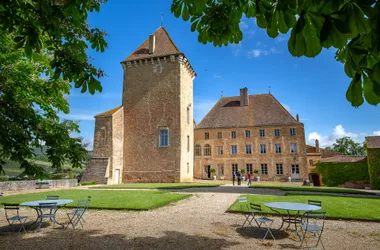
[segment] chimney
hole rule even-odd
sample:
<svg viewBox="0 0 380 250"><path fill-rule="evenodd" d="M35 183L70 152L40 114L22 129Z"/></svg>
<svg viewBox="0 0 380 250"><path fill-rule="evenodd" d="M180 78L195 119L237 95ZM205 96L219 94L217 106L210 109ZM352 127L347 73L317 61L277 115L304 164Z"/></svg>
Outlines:
<svg viewBox="0 0 380 250"><path fill-rule="evenodd" d="M316 153L319 153L320 152L319 145L319 141L317 138L315 141Z"/></svg>
<svg viewBox="0 0 380 250"><path fill-rule="evenodd" d="M240 89L240 106L248 106L249 102L248 95L248 88L245 87L245 88Z"/></svg>
<svg viewBox="0 0 380 250"><path fill-rule="evenodd" d="M296 118L296 119L299 123L299 115L297 113Z"/></svg>
<svg viewBox="0 0 380 250"><path fill-rule="evenodd" d="M151 36L150 34L149 41L149 54L153 54L155 49L155 36L153 33Z"/></svg>

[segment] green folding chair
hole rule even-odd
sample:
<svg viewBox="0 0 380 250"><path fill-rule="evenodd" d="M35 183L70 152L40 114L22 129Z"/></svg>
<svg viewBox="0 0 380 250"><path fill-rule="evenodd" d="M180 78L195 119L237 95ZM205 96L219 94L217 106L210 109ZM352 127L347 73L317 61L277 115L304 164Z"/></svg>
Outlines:
<svg viewBox="0 0 380 250"><path fill-rule="evenodd" d="M18 221L19 223L17 224L21 225L18 231L18 234L22 230L26 233L25 223L28 216L24 216L20 215L19 210L20 210L19 205L20 204L2 204L4 205L5 215L7 221L13 232L13 228Z"/></svg>

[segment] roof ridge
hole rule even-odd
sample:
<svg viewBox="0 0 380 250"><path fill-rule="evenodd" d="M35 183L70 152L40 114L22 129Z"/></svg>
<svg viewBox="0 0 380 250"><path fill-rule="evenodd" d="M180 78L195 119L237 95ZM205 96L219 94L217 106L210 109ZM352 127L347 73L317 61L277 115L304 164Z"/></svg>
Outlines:
<svg viewBox="0 0 380 250"><path fill-rule="evenodd" d="M100 117L111 116L124 106L120 105L119 106L114 108L98 114L93 117Z"/></svg>
<svg viewBox="0 0 380 250"><path fill-rule="evenodd" d="M176 49L180 52L181 52L177 46L174 42L171 37L167 31L164 27L165 26L160 26L155 32L155 33L161 28L164 30L168 37L170 41Z"/></svg>

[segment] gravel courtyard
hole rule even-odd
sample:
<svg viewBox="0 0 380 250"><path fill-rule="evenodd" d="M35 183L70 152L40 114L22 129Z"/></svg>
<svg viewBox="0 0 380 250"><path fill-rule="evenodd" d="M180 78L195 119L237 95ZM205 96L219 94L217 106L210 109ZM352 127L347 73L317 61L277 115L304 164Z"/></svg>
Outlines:
<svg viewBox="0 0 380 250"><path fill-rule="evenodd" d="M225 213L228 208L246 188L238 187L231 187L222 192L215 192L219 189L206 189L208 188L183 190L181 192L193 192L193 197L162 208L150 211L138 212L102 210L89 210L85 216L87 223L83 230L63 230L57 226L53 229L47 224L37 233L20 234L0 233L0 244L0 249L299 249L300 244L294 232L290 230L275 233L276 241L272 241L269 237L264 242L262 238L265 231L260 231L255 227L240 227L245 218L240 214ZM334 221L328 219L322 239L326 249L380 249L380 223L368 222ZM6 223L2 211L0 219L0 232L5 228ZM60 210L57 218L61 221L66 221L65 210ZM34 210L22 208L22 212L35 217ZM275 217L275 226L279 225L280 217Z"/></svg>

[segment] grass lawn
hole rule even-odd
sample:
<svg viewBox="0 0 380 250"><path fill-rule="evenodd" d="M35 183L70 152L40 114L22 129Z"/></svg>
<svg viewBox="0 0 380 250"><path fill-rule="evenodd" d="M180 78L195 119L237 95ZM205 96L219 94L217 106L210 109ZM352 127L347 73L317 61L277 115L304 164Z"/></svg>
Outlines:
<svg viewBox="0 0 380 250"><path fill-rule="evenodd" d="M326 217L333 219L346 219L369 220L373 220L380 221L380 215L379 211L380 207L380 199L370 198L362 198L340 197L328 196L306 195L271 196L259 195L248 195L248 202L254 203L261 204L264 212L272 212L270 209L264 206L264 203L271 202L294 202L307 203L309 199L322 201L322 210L326 211ZM236 201L229 209L228 211L233 212L241 212L240 204Z"/></svg>
<svg viewBox="0 0 380 250"><path fill-rule="evenodd" d="M279 189L285 191L301 191L316 192L337 193L359 194L373 195L377 195L375 193L367 192L361 190L345 188L333 187L326 187L306 186L298 186L282 184L259 184L253 183L253 185L249 187L252 188L260 188Z"/></svg>
<svg viewBox="0 0 380 250"><path fill-rule="evenodd" d="M221 185L224 183L220 183L216 182L217 183L136 183L116 184L116 185L98 186L93 188L112 189L182 189L191 188L212 187L216 187Z"/></svg>
<svg viewBox="0 0 380 250"><path fill-rule="evenodd" d="M5 196L0 201L1 204L6 203L19 203L27 201L40 200L44 200L47 195L58 195L60 199L71 199L75 201L67 205L67 207L76 207L76 200L82 200L87 198L87 196L91 196L90 208L97 209L110 209L133 210L145 210L157 208L176 201L190 197L192 195L186 194L178 194L156 191L132 191L120 190L116 191L100 190L61 190L57 191L54 191L19 195Z"/></svg>

